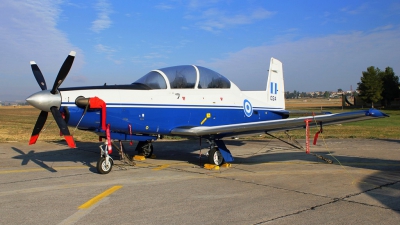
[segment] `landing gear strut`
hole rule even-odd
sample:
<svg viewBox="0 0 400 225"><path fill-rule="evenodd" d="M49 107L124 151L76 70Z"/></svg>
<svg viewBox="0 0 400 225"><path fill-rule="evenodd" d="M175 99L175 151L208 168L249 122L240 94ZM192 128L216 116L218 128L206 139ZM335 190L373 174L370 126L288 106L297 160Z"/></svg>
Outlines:
<svg viewBox="0 0 400 225"><path fill-rule="evenodd" d="M113 164L113 160L108 153L108 148L107 150L108 142L107 140L106 143L103 145L105 146L101 145L99 147L101 150L101 156L97 162L97 169L100 174L108 174L112 169Z"/></svg>
<svg viewBox="0 0 400 225"><path fill-rule="evenodd" d="M146 158L150 158L152 156L153 152L153 146L151 141L139 141L137 146L135 150L139 152L138 153L146 157Z"/></svg>

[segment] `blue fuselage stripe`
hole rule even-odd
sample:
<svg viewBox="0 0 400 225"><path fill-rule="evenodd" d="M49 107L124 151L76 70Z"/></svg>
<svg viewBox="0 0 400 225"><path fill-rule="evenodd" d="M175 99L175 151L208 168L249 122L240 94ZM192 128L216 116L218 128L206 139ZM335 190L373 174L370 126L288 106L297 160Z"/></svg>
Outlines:
<svg viewBox="0 0 400 225"><path fill-rule="evenodd" d="M111 129L116 132L125 133L130 134L129 126L133 133L158 134L163 134L168 135L172 129L185 126L213 126L252 122L271 120L282 119L282 112L286 111L282 109L261 108L253 107L254 113L248 118L244 112L243 107L231 106L184 106L129 104L121 104L107 104L106 114L106 123L111 125ZM88 110L79 124L79 129L89 129L94 130L100 128L101 114L101 110ZM78 107L74 104L64 102L63 106L67 106L70 114L68 125L76 127L84 112L84 109ZM208 119L207 113L211 116Z"/></svg>

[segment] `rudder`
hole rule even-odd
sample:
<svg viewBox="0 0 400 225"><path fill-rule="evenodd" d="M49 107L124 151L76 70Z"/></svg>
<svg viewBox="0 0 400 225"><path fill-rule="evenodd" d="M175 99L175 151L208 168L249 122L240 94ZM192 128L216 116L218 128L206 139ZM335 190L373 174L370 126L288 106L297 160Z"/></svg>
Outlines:
<svg viewBox="0 0 400 225"><path fill-rule="evenodd" d="M269 71L266 90L267 91L267 95L268 105L269 106L274 108L285 109L285 101L284 84L283 71L283 67L282 63L278 60L274 58L271 58Z"/></svg>

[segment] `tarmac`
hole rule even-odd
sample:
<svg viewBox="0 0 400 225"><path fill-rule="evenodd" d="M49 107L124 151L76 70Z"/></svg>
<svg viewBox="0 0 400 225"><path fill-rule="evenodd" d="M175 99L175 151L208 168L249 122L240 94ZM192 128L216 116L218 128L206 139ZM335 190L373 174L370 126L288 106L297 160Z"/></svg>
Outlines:
<svg viewBox="0 0 400 225"><path fill-rule="evenodd" d="M113 156L115 165L109 174L103 175L97 173L96 162L100 156L99 143L77 142L78 149L69 149L64 142L39 142L34 145L18 142L0 144L0 224L400 224L400 140L364 139L332 139L324 140L320 139L316 146L311 146L311 155L277 140L225 140L235 160L230 167L222 167L218 170L202 168L206 161L207 144L198 140L162 140L154 142L154 153L156 157L136 162L133 167L128 160L120 160L118 153L114 151ZM131 147L128 141L125 146L129 155L134 156L135 142ZM332 164L326 162L312 154L317 154L332 160ZM298 141L304 145L305 140Z"/></svg>

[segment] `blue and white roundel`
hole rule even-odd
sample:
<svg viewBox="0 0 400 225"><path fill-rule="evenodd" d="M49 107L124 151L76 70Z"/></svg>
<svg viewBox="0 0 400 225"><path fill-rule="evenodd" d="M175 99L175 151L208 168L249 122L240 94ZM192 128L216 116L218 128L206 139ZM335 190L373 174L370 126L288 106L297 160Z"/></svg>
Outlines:
<svg viewBox="0 0 400 225"><path fill-rule="evenodd" d="M252 115L253 111L252 104L251 106L250 100L249 102L246 98L243 103L243 109L246 116L249 117Z"/></svg>

